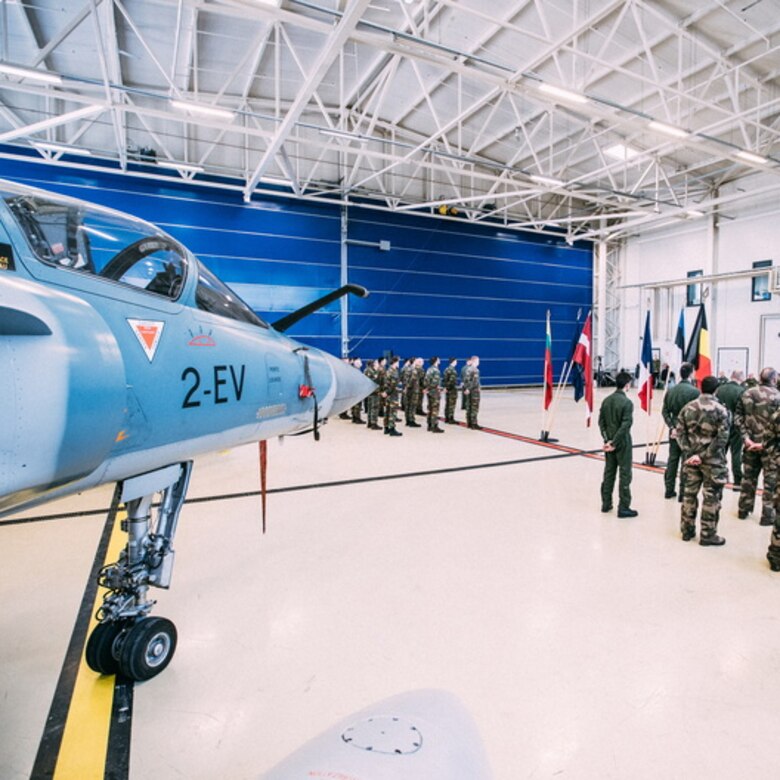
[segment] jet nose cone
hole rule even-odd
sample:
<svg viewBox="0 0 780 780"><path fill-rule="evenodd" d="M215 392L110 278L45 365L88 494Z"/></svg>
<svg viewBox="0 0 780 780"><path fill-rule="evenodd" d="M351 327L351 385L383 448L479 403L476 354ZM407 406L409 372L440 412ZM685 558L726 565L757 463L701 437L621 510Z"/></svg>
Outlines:
<svg viewBox="0 0 780 780"><path fill-rule="evenodd" d="M358 403L370 394L376 389L376 384L356 369L333 356L328 354L328 361L334 374L335 394L334 399L328 414L332 415L341 413Z"/></svg>

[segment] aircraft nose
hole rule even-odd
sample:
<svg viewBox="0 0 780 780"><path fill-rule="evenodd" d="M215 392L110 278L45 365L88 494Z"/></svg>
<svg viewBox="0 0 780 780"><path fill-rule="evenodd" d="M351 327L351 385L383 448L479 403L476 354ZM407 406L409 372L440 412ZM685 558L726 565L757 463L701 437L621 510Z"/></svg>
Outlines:
<svg viewBox="0 0 780 780"><path fill-rule="evenodd" d="M361 401L376 389L375 383L366 377L358 370L329 354L327 358L333 372L335 387L335 396L328 414L333 415L343 412Z"/></svg>

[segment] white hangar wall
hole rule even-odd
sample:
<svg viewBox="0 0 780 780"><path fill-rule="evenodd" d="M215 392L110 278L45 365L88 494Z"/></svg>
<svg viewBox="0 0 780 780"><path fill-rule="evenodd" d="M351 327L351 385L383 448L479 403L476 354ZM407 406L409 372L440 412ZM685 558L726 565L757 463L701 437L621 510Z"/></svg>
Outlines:
<svg viewBox="0 0 780 780"><path fill-rule="evenodd" d="M645 312L650 302L653 346L661 350L661 360L676 368L680 361L680 352L674 344L680 310L685 309L686 339L690 336L698 308L686 306L686 285L653 291L641 285L687 278L688 272L701 270L705 276L751 270L754 262L771 260L774 267L780 265L780 185L774 176L756 176L739 182L739 189L764 192L737 206L725 203L716 216L686 220L675 226L651 231L628 239L621 252L620 263L621 304L620 313L620 344L621 366L633 369L639 359ZM714 370L726 369L746 361L748 372L756 372L766 363L780 363L780 294L774 293L769 300L752 301L752 279L741 278L704 283L705 304L709 327ZM721 189L721 197L735 193L735 185Z"/></svg>

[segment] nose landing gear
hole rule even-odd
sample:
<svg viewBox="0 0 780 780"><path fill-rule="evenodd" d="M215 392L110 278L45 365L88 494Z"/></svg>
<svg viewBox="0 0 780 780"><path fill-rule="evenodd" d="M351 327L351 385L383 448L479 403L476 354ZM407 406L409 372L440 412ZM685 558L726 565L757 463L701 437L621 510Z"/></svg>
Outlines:
<svg viewBox="0 0 780 780"><path fill-rule="evenodd" d="M97 615L99 623L90 635L86 648L86 662L91 669L105 675L120 673L130 680L145 681L162 672L170 662L177 646L177 632L174 624L166 618L148 616L155 602L147 597L149 587L169 588L174 554L172 546L180 510L186 494L192 463L185 462L127 480L121 486L120 500L126 504L128 516L121 526L128 532L128 541L117 562L104 568L99 575L99 584L108 590ZM161 501L155 524L151 522L152 501L157 492L161 493Z"/></svg>

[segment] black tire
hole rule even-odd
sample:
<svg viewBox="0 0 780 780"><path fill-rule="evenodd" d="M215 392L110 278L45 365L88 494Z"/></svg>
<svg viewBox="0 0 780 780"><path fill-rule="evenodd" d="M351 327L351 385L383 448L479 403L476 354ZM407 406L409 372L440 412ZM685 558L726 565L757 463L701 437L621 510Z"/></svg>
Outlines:
<svg viewBox="0 0 780 780"><path fill-rule="evenodd" d="M115 648L116 642L125 626L119 622L105 622L97 625L90 635L86 647L85 656L87 664L92 670L104 675L115 675L119 669L119 663Z"/></svg>
<svg viewBox="0 0 780 780"><path fill-rule="evenodd" d="M174 624L169 619L158 617L150 617L139 620L128 631L121 648L119 662L119 669L123 675L132 680L141 682L152 678L164 670L172 659L177 643L177 632Z"/></svg>

